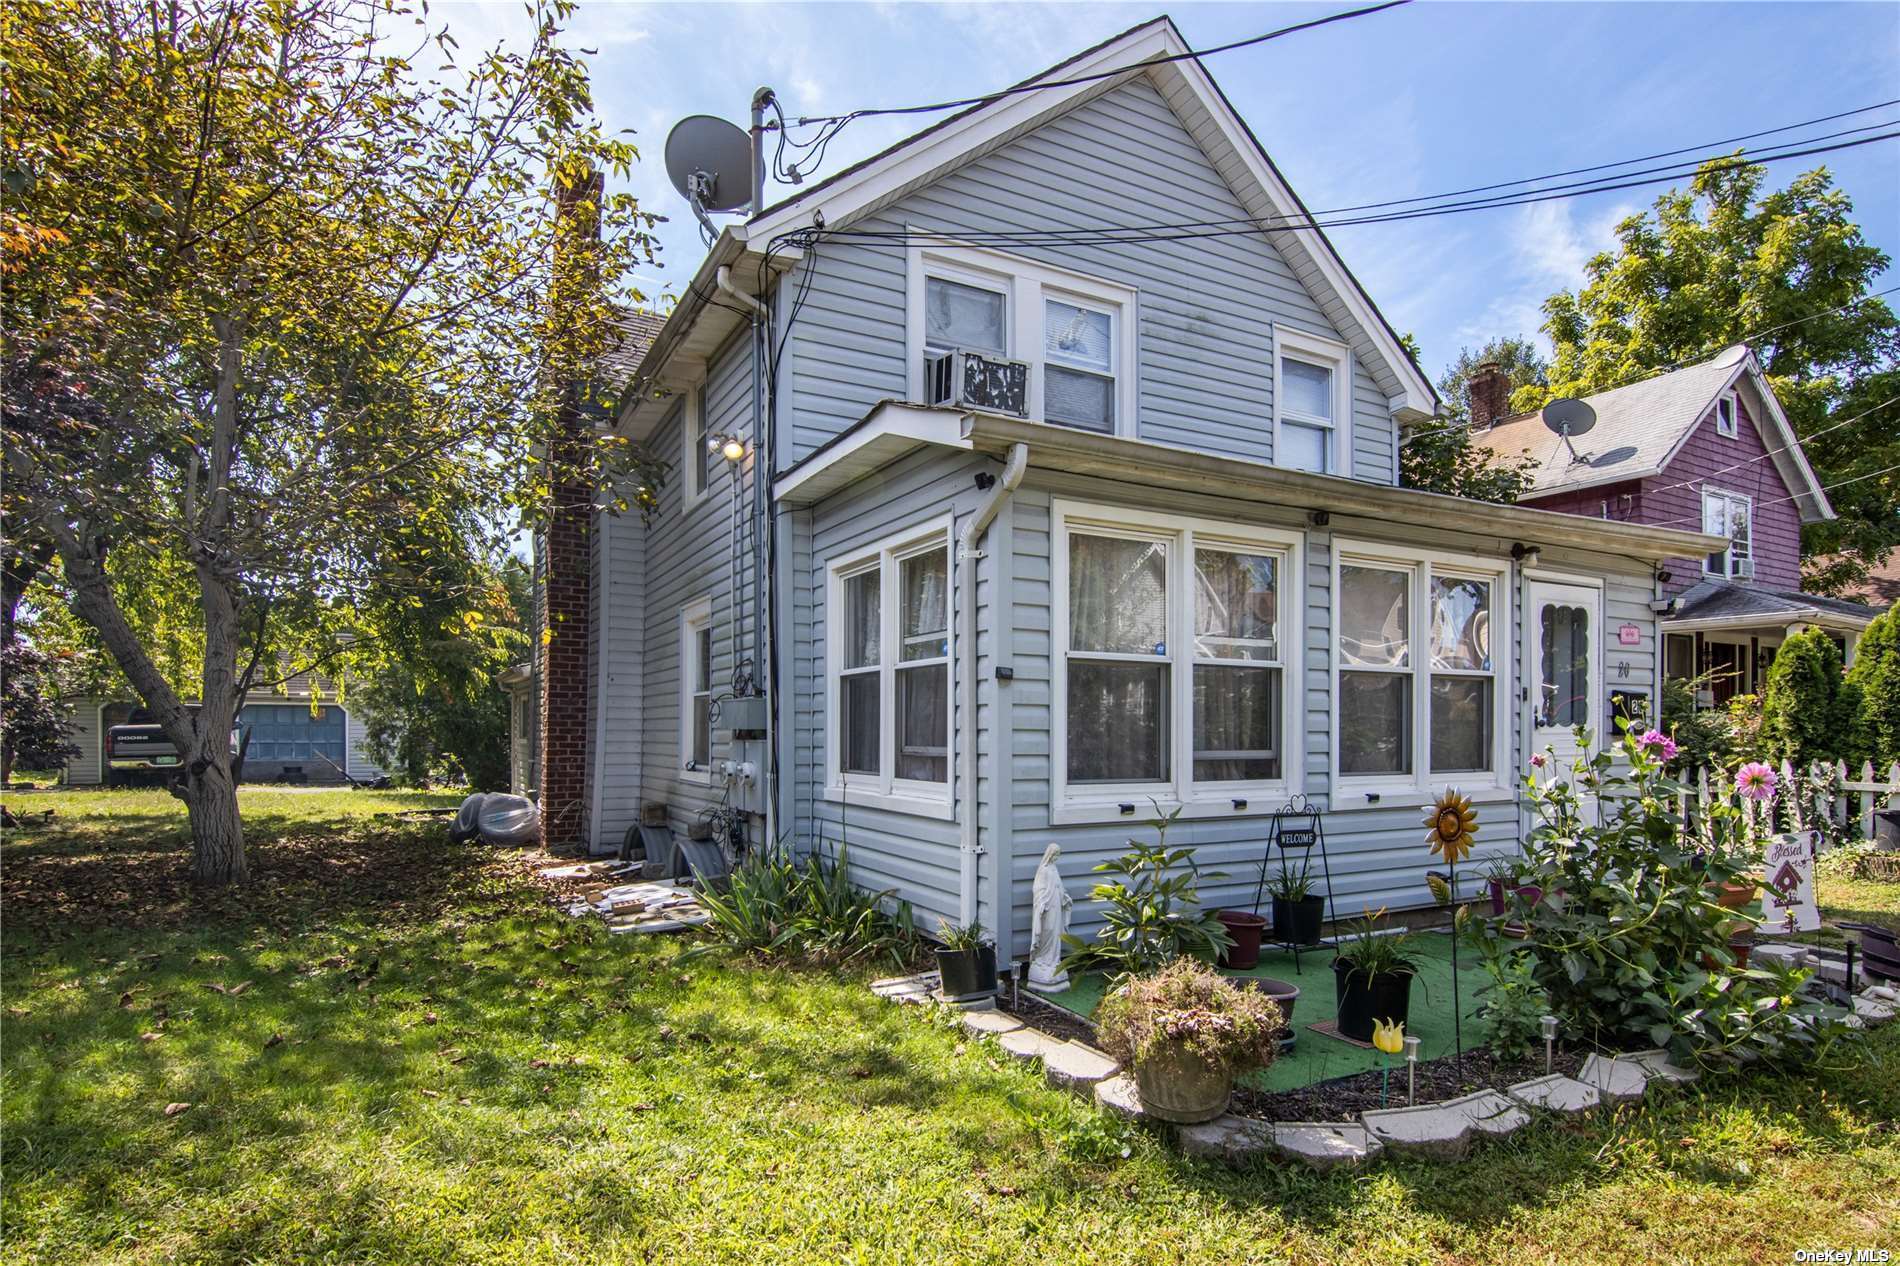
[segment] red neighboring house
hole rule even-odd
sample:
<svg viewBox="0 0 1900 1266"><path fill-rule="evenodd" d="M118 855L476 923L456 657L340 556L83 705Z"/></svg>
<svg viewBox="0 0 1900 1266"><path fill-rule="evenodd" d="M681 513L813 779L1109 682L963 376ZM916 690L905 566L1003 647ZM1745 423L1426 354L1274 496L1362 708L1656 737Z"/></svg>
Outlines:
<svg viewBox="0 0 1900 1266"><path fill-rule="evenodd" d="M1800 529L1835 515L1752 351L1738 344L1703 362L1585 398L1597 417L1587 434L1567 438L1546 426L1542 413L1505 416L1509 385L1497 366L1480 366L1471 382L1473 440L1501 460L1531 459L1533 481L1519 502L1528 506L1597 518L1703 531L1729 538L1728 549L1704 557L1671 559L1657 569L1658 595L1663 602L1664 670L1669 677L1714 676L1703 701L1719 705L1735 694L1758 691L1780 642L1793 630L1817 624L1833 635L1851 661L1860 632L1880 613L1875 607L1800 591Z"/></svg>

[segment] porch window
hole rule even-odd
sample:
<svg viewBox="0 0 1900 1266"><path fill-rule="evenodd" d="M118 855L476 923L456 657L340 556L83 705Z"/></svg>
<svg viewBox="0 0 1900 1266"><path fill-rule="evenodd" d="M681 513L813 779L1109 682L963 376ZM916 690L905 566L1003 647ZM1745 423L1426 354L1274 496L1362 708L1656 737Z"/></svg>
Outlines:
<svg viewBox="0 0 1900 1266"><path fill-rule="evenodd" d="M710 598L701 598L682 609L680 622L681 686L682 696L680 736L681 765L685 772L710 777L710 726L713 661L713 639Z"/></svg>
<svg viewBox="0 0 1900 1266"><path fill-rule="evenodd" d="M1058 819L1091 821L1147 799L1229 813L1248 808L1248 794L1283 790L1290 774L1286 740L1291 706L1284 683L1286 645L1298 643L1287 625L1287 583L1296 545L1291 536L1169 516L1058 503L1057 582Z"/></svg>
<svg viewBox="0 0 1900 1266"><path fill-rule="evenodd" d="M895 808L913 808L907 801L931 801L930 810L948 809L950 773L951 673L949 526L942 523L898 537L831 563L827 606L829 675L828 794L855 802L889 800Z"/></svg>
<svg viewBox="0 0 1900 1266"><path fill-rule="evenodd" d="M1665 653L1665 678L1686 680L1696 676L1694 648L1694 637L1682 634L1666 634L1664 639Z"/></svg>
<svg viewBox="0 0 1900 1266"><path fill-rule="evenodd" d="M1493 627L1504 627L1502 569L1484 559L1418 554L1391 558L1354 554L1348 547L1338 572L1338 768L1342 779L1423 786L1445 775L1495 774L1499 767L1503 696L1493 644Z"/></svg>
<svg viewBox="0 0 1900 1266"><path fill-rule="evenodd" d="M1705 488L1703 492L1703 532L1728 538L1728 548L1708 554L1704 566L1705 574L1724 577L1747 578L1753 575L1752 550L1752 499L1746 495Z"/></svg>

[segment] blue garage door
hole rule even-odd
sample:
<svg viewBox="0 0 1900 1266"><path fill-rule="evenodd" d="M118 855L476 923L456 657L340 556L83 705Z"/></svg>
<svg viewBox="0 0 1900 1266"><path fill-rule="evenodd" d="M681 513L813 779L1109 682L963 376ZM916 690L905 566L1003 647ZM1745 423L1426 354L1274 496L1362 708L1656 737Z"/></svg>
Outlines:
<svg viewBox="0 0 1900 1266"><path fill-rule="evenodd" d="M241 710L240 723L250 734L250 744L246 754L247 762L310 763L316 767L311 772L329 771L322 758L326 758L340 768L346 765L345 713L342 708L321 705L313 711L307 704L285 705L248 705Z"/></svg>

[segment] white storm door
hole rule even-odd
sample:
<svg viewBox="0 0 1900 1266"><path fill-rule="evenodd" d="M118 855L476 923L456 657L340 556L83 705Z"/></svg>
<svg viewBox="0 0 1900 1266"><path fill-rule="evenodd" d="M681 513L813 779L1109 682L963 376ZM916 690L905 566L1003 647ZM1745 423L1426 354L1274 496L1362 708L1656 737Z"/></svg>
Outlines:
<svg viewBox="0 0 1900 1266"><path fill-rule="evenodd" d="M1554 750L1557 774L1565 773L1584 749L1574 733L1579 725L1590 732L1593 751L1604 745L1602 708L1606 694L1602 674L1602 597L1599 589L1587 586L1534 580L1527 582L1527 608L1524 635L1527 662L1525 675L1532 711L1531 753Z"/></svg>

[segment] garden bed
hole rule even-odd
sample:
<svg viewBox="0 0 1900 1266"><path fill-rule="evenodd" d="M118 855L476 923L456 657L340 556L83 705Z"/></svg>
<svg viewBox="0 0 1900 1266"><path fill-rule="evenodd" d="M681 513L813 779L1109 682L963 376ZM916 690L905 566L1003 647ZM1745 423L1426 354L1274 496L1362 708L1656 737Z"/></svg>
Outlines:
<svg viewBox="0 0 1900 1266"><path fill-rule="evenodd" d="M1381 1073L1373 1071L1335 1078L1291 1090L1269 1091L1242 1084L1236 1086L1230 1111L1236 1115L1266 1121L1330 1122L1357 1121L1360 1113L1383 1107L1407 1107L1405 1061L1393 1058L1385 1102L1381 1103ZM1419 1062L1416 1072L1416 1102L1422 1104L1452 1099L1477 1089L1507 1086L1546 1075L1542 1053L1530 1059L1509 1060L1496 1057L1487 1049L1466 1050L1461 1063L1455 1054ZM1557 1050L1549 1071L1574 1077L1584 1061L1582 1053Z"/></svg>

